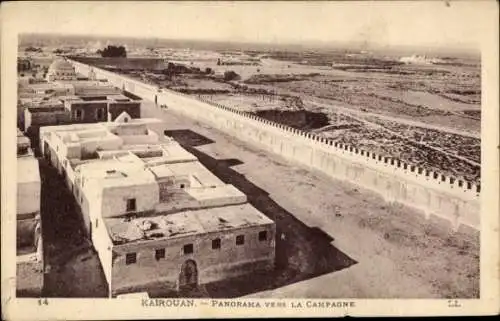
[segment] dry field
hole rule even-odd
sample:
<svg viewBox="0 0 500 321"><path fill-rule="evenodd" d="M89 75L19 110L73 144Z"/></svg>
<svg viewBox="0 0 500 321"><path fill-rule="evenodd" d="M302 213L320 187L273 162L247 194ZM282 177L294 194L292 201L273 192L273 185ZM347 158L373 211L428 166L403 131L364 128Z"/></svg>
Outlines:
<svg viewBox="0 0 500 321"><path fill-rule="evenodd" d="M439 64L403 64L397 58L384 55L304 52L249 52L243 53L221 52L211 55L197 55L195 51L183 54L182 61L173 59L169 62L183 67L177 72L147 68L151 62L132 70L129 61L122 72L145 81L259 115L268 119L305 130L314 130L317 134L370 151L389 156L445 174L480 183L480 124L481 110L480 63L472 59L444 57ZM224 79L224 71L235 71L240 76L233 80ZM114 69L120 71L118 62Z"/></svg>

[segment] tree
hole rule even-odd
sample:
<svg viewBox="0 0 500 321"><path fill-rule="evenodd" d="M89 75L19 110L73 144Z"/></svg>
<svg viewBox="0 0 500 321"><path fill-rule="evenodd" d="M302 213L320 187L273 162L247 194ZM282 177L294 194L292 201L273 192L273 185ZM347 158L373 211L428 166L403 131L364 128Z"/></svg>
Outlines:
<svg viewBox="0 0 500 321"><path fill-rule="evenodd" d="M226 81L237 80L241 78L237 73L231 70L224 72L224 80Z"/></svg>
<svg viewBox="0 0 500 321"><path fill-rule="evenodd" d="M100 53L102 57L126 57L126 50L124 46L118 46L108 45L107 47L103 49Z"/></svg>
<svg viewBox="0 0 500 321"><path fill-rule="evenodd" d="M42 49L41 48L37 48L32 46L28 46L30 47L25 48L25 52L42 52Z"/></svg>
<svg viewBox="0 0 500 321"><path fill-rule="evenodd" d="M212 74L213 71L212 68L208 67L206 68L205 69L205 74Z"/></svg>

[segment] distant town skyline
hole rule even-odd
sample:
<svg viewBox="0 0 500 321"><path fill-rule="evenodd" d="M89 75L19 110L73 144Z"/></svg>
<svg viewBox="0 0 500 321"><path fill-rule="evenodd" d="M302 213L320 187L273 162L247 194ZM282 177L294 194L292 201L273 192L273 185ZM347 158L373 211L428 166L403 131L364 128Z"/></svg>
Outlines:
<svg viewBox="0 0 500 321"><path fill-rule="evenodd" d="M491 1L474 2L470 1L452 2L450 6L440 1L406 1L392 2L378 1L344 2L335 2L171 2L62 2L32 2L8 3L6 9L16 13L16 28L19 33L63 33L69 35L88 35L118 37L130 37L219 41L249 42L269 44L332 43L342 43L351 42L363 44L367 47L414 46L443 47L471 49L479 47L478 36L485 27L484 13L493 7Z"/></svg>

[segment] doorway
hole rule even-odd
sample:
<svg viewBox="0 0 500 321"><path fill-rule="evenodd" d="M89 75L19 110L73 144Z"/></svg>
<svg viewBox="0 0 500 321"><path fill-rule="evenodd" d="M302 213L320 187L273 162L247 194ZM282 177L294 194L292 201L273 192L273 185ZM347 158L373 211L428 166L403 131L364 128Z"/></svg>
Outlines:
<svg viewBox="0 0 500 321"><path fill-rule="evenodd" d="M192 288L196 288L198 284L198 274L196 262L193 260L188 260L183 263L183 264L180 271L179 278L179 290Z"/></svg>

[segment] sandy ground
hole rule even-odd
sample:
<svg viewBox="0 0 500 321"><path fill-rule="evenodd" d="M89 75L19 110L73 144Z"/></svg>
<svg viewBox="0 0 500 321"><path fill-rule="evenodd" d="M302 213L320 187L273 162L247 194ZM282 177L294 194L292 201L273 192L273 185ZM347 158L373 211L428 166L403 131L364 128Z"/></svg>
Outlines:
<svg viewBox="0 0 500 321"><path fill-rule="evenodd" d="M233 184L248 195L251 203L276 221L278 231L286 236L284 244L277 243L277 256L287 255L286 263L298 267L296 272L303 277L296 277L279 287L268 283L264 291L241 293L259 297L374 298L475 298L479 296L479 235L471 231L452 232L444 222L426 221L420 213L397 205L388 204L375 194L347 183L331 179L319 173L309 171L288 162L282 158L258 150L206 126L167 111L159 111L147 102L143 108L143 117L162 117L172 131L189 130L208 139L207 143L192 148L201 161L225 181ZM259 207L263 202L273 202L281 215L275 215ZM270 194L255 197L248 184ZM323 235L321 241L309 241L314 237L311 230ZM328 266L337 264L339 259L344 261L337 269ZM325 253L336 250L332 258Z"/></svg>

